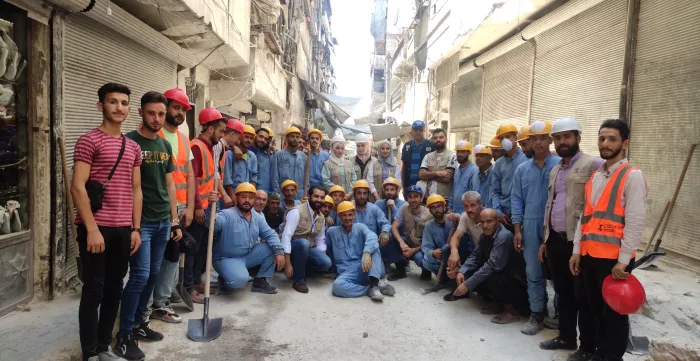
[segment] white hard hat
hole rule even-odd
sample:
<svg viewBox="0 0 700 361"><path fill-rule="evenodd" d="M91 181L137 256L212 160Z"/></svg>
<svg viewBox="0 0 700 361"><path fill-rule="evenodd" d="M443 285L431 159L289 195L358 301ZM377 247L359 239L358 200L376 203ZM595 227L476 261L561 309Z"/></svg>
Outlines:
<svg viewBox="0 0 700 361"><path fill-rule="evenodd" d="M339 142L346 142L346 139L342 136L344 135L338 134L340 135L335 135L331 140L330 142L332 143Z"/></svg>
<svg viewBox="0 0 700 361"><path fill-rule="evenodd" d="M355 137L355 143L367 143L370 141L370 137L367 134L361 133Z"/></svg>
<svg viewBox="0 0 700 361"><path fill-rule="evenodd" d="M577 131L579 134L582 133L582 127L580 123L571 117L564 117L554 122L551 129L550 134L558 133L566 131Z"/></svg>

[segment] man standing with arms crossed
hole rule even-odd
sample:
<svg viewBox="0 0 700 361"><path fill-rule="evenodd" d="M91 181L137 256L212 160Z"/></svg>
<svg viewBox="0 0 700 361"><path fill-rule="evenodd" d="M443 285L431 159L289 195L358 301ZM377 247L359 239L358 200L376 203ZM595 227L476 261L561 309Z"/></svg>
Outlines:
<svg viewBox="0 0 700 361"><path fill-rule="evenodd" d="M300 147L301 131L295 127L289 127L285 134L287 144L287 148L281 150L274 155L272 163L272 182L274 192L282 193L282 184L287 180L292 180L298 185L303 185L297 188L295 199L300 201L304 196L306 190L301 189L305 183L304 179L307 157Z"/></svg>
<svg viewBox="0 0 700 361"><path fill-rule="evenodd" d="M140 234L142 198L140 165L142 161L140 148L137 143L121 134L121 125L129 113L130 89L123 84L109 83L102 86L98 91L97 109L104 115L101 126L91 130L79 138L74 149L74 167L71 190L77 211L77 238L83 272L83 284L79 310L79 327L83 361L102 354L109 358L109 346L112 340L112 332L119 309L122 291L122 282L128 268L128 258L139 249L141 242ZM104 186L101 208L89 197L93 189Z"/></svg>
<svg viewBox="0 0 700 361"><path fill-rule="evenodd" d="M518 166L528 159L524 152L517 146L517 128L511 124L503 124L497 130L497 137L500 142L500 146L505 150L505 156L498 158L492 169L491 189L492 205L494 209L498 212L500 222L513 233L513 225L511 221L511 195L513 176ZM492 153L494 149L492 146ZM496 157L494 152L494 158Z"/></svg>
<svg viewBox="0 0 700 361"><path fill-rule="evenodd" d="M419 173L419 177L422 181L426 181L426 186L424 190L424 197L434 194L438 194L448 201L448 208L452 207L450 199L454 170L456 166L456 158L454 152L447 149L446 145L447 139L445 131L438 128L433 131L433 140L435 151L426 155L421 163Z"/></svg>
<svg viewBox="0 0 700 361"><path fill-rule="evenodd" d="M272 130L266 127L261 127L256 132L256 137L254 146L252 148L253 153L256 155L258 163L258 175L256 189L264 191L268 194L272 192L272 183L271 168L272 158L275 153L270 148L270 140L273 135Z"/></svg>
<svg viewBox="0 0 700 361"><path fill-rule="evenodd" d="M569 263L571 273L580 276L583 298L579 311L582 315L590 315L593 323L599 326L586 333L581 329L581 337L587 339L586 343L595 345L595 353L591 360L600 361L621 361L626 349L629 332L629 316L620 314L611 309L603 299L602 292L603 281L610 273L615 280L622 280L628 277L634 264L635 250L639 245L644 230L645 214L644 200L647 196L648 186L642 171L630 165L623 152L629 147L629 126L618 118L604 121L599 130L598 145L601 157L606 161L592 176L585 186L585 207L576 229L572 256Z"/></svg>
<svg viewBox="0 0 700 361"><path fill-rule="evenodd" d="M322 169L323 165L329 158L329 153L320 149L320 144L323 139L323 135L321 131L317 129L311 129L307 135L309 142L309 150L306 155L310 157L309 186L323 186L322 177Z"/></svg>
<svg viewBox="0 0 700 361"><path fill-rule="evenodd" d="M401 184L404 189L404 194L410 186L414 185L420 180L419 173L424 157L429 153L433 152L435 148L430 141L424 138L425 123L419 120L413 121L411 134L414 138L405 144L402 150L401 156L402 166L402 180Z"/></svg>
<svg viewBox="0 0 700 361"><path fill-rule="evenodd" d="M472 145L468 141L458 141L455 148L457 165L454 170L454 176L452 189L451 202L450 206L453 212L459 215L464 211L461 199L463 194L468 191L479 191L480 185L479 172L479 168L470 161L470 156L473 149Z"/></svg>

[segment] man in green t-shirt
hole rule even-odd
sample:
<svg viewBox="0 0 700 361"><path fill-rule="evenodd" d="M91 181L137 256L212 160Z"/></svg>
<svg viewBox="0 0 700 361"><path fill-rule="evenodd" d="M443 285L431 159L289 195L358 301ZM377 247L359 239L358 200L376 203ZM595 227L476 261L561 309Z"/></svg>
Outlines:
<svg viewBox="0 0 700 361"><path fill-rule="evenodd" d="M138 251L130 257L130 270L129 279L122 295L119 333L115 350L118 356L131 360L146 357L136 344L136 339L158 341L163 339L163 335L151 329L146 314L163 258L166 246L171 237L177 241L182 237L178 219L176 190L172 175L175 170L171 145L157 134L165 122L167 99L159 92L147 92L142 97L139 112L143 120L138 130L125 134L140 146L143 159L140 169L143 198L143 208L141 222L142 230L135 230L141 233L142 244Z"/></svg>

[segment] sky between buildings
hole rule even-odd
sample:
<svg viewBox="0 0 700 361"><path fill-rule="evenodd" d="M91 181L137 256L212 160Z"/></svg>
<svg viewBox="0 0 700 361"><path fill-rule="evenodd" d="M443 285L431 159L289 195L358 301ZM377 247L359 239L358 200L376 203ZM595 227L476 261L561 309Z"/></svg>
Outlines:
<svg viewBox="0 0 700 361"><path fill-rule="evenodd" d="M337 90L337 95L352 97L369 97L371 88L370 67L370 56L374 47L374 41L370 33L371 18L374 6L373 0L331 0L333 16L331 20L333 36L338 40L339 44L335 49L335 57L332 62L335 71Z"/></svg>

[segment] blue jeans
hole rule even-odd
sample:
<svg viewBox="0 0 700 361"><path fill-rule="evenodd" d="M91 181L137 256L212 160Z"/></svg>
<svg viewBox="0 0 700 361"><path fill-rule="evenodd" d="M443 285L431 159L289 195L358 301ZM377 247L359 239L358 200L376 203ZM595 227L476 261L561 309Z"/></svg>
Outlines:
<svg viewBox="0 0 700 361"><path fill-rule="evenodd" d="M135 254L129 258L130 268L129 279L122 295L122 299L120 319L120 333L124 334L132 332L136 322L140 323L144 320L144 316L148 310L148 303L155 286L156 281L164 255L165 249L170 238L170 222L167 220L142 224L141 245Z"/></svg>
<svg viewBox="0 0 700 361"><path fill-rule="evenodd" d="M306 239L295 239L291 241L291 251L290 260L294 269L293 276L293 281L299 283L304 283L307 270L311 271L322 272L328 271L332 264L331 260L327 254L315 247L310 247L310 242Z"/></svg>
<svg viewBox="0 0 700 361"><path fill-rule="evenodd" d="M360 297L366 295L369 289L369 277L373 277L379 279L383 276L384 272L383 264L380 252L375 252L371 254L372 260L372 268L367 272L363 272L360 259L352 263L338 265L338 269L339 275L333 283L332 292L335 296L346 298Z"/></svg>
<svg viewBox="0 0 700 361"><path fill-rule="evenodd" d="M175 280L178 274L179 262L171 262L165 259L163 259L160 272L157 279L152 298L152 304L154 308L158 308L167 306L172 293Z"/></svg>
<svg viewBox="0 0 700 361"><path fill-rule="evenodd" d="M522 226L523 238L523 253L526 264L526 270L528 289L528 295L531 311L539 313L545 312L547 303L546 282L542 274L542 265L538 257L538 251L543 239L544 230L542 226L542 219L530 219L526 218L523 222Z"/></svg>
<svg viewBox="0 0 700 361"><path fill-rule="evenodd" d="M256 278L265 278L272 277L274 273L274 259L275 255L268 243L258 243L253 247L249 253L237 258L226 258L214 256L213 262L213 266L216 271L224 280L226 289L240 289L244 287L250 278L248 269L260 265L260 269L257 273Z"/></svg>

